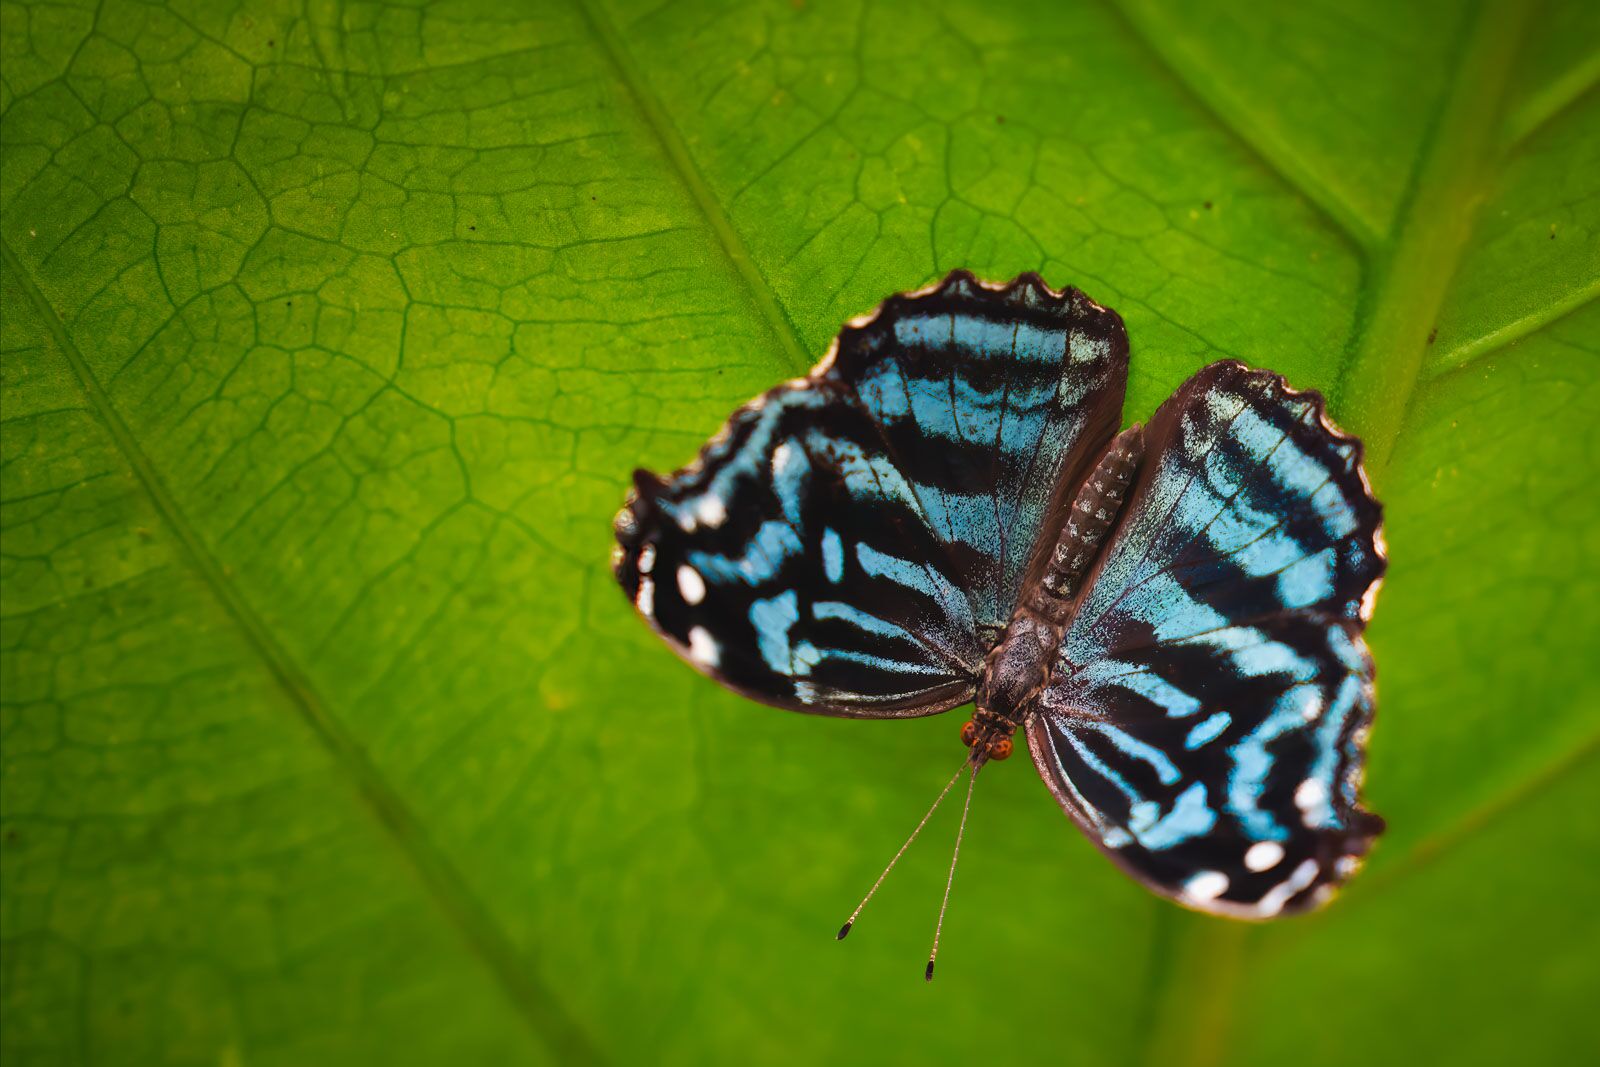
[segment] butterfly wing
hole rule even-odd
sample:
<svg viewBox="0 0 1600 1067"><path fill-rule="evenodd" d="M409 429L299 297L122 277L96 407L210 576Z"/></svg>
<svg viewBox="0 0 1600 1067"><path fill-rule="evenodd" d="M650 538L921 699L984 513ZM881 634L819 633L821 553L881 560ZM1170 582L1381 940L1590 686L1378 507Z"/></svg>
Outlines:
<svg viewBox="0 0 1600 1067"><path fill-rule="evenodd" d="M1054 507L1063 472L1085 468L1119 424L1128 350L1119 318L1071 289L1057 294L1031 274L992 288L959 271L928 290L897 296L844 328L827 358L808 377L780 386L737 411L694 463L663 480L642 471L617 522L616 574L625 591L655 628L693 665L754 700L795 710L862 717L896 717L934 713L967 701L989 640L1005 621L1037 534Z"/></svg>
<svg viewBox="0 0 1600 1067"><path fill-rule="evenodd" d="M1091 574L1064 639L1054 678L1027 732L1038 770L1069 814L1125 869L1154 889L1194 908L1248 918L1263 918L1319 904L1349 875L1383 825L1357 803L1364 740L1373 712L1373 666L1361 636L1384 566L1379 510L1360 466L1360 445L1328 424L1319 395L1291 391L1278 376L1225 361L1202 370L1162 406L1145 430L1146 455L1117 531Z"/></svg>
<svg viewBox="0 0 1600 1067"><path fill-rule="evenodd" d="M796 710L875 717L924 714L968 700L972 669L981 657L971 607L951 573L906 481L884 456L873 422L831 383L809 380L780 387L738 411L692 466L663 481L640 471L631 500L618 517L616 570L620 583L646 618L692 665L752 699Z"/></svg>
<svg viewBox="0 0 1600 1067"><path fill-rule="evenodd" d="M984 636L997 634L1009 619L1040 529L1067 504L1063 494L1075 487L1120 424L1127 372L1127 340L1120 318L1073 289L1055 294L1035 275L1023 275L1007 286L991 290L960 270L931 290L890 298L875 317L848 325L840 336L828 376L849 386L881 428L886 452L908 480L929 523L964 584Z"/></svg>

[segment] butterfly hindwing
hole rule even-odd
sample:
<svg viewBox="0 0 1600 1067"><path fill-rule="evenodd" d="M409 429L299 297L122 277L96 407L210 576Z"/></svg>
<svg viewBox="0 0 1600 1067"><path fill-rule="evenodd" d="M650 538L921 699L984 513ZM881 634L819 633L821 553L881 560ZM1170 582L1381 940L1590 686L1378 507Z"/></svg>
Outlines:
<svg viewBox="0 0 1600 1067"><path fill-rule="evenodd" d="M1203 369L1162 406L1145 431L1145 457L1121 520L1090 577L1063 640L1055 675L1027 732L1039 771L1068 812L1125 868L1154 889L1193 907L1245 917L1265 917L1314 905L1346 878L1383 824L1359 808L1356 792L1372 705L1372 664L1360 635L1384 567L1379 511L1360 468L1360 445L1328 425L1318 395L1292 392L1279 377L1227 361Z"/></svg>
<svg viewBox="0 0 1600 1067"><path fill-rule="evenodd" d="M847 324L829 355L809 377L778 387L739 410L692 464L663 480L642 471L617 524L616 574L625 591L654 626L693 665L755 700L797 710L867 718L930 714L967 701L991 636L1002 626L1040 528L1047 524L1063 472L1091 461L1120 419L1128 350L1119 318L1072 290L1056 293L1031 274L992 288L959 271L930 289L889 299L875 313Z"/></svg>
<svg viewBox="0 0 1600 1067"><path fill-rule="evenodd" d="M1325 887L1344 881L1382 823L1357 807L1356 785L1361 743L1372 714L1370 662L1353 626L1333 620L1285 616L1094 661L1067 683L1052 687L1027 733L1037 766L1065 808L1122 866L1157 891L1204 910L1264 918L1321 902Z"/></svg>

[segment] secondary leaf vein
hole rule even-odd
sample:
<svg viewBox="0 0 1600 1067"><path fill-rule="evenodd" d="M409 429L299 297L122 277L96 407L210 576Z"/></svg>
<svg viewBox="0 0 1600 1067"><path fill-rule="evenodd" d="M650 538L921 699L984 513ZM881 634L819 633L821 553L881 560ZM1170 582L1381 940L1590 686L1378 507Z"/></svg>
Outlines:
<svg viewBox="0 0 1600 1067"><path fill-rule="evenodd" d="M335 719L308 678L225 573L182 511L66 330L62 320L8 243L0 240L0 262L16 278L82 388L87 403L106 430L178 544L180 552L238 628L314 736L334 758L385 835L416 874L426 893L487 967L535 1035L562 1062L600 1062L598 1051L549 990L532 972L531 963L507 938L449 861L430 841L417 818L365 753Z"/></svg>

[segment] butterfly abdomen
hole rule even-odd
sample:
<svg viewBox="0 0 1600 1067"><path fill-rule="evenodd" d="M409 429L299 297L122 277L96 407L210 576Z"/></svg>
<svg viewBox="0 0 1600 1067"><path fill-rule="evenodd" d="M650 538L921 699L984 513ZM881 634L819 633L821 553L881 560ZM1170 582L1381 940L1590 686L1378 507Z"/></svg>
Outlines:
<svg viewBox="0 0 1600 1067"><path fill-rule="evenodd" d="M1025 605L1061 626L1065 624L1071 604L1126 502L1128 491L1143 452L1142 427L1134 426L1117 435L1078 491L1052 549L1043 560L1043 573L1022 599Z"/></svg>

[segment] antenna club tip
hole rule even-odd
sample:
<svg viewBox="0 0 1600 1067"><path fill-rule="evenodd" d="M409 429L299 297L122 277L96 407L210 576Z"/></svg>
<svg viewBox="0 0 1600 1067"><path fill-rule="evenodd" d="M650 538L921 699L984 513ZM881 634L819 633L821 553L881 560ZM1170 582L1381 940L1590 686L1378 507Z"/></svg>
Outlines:
<svg viewBox="0 0 1600 1067"><path fill-rule="evenodd" d="M845 922L839 930L836 936L836 940L843 940L851 931L853 924L853 919Z"/></svg>
<svg viewBox="0 0 1600 1067"><path fill-rule="evenodd" d="M934 960L930 959L927 964L925 970L925 982L931 982L934 975L934 970L935 964Z"/></svg>

